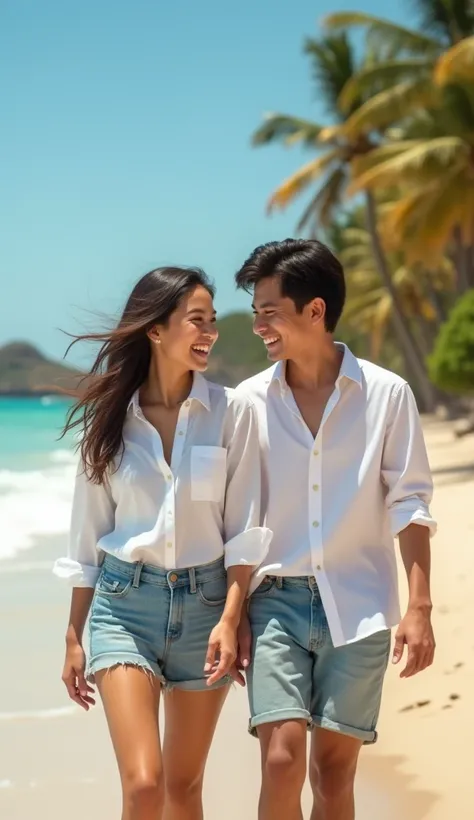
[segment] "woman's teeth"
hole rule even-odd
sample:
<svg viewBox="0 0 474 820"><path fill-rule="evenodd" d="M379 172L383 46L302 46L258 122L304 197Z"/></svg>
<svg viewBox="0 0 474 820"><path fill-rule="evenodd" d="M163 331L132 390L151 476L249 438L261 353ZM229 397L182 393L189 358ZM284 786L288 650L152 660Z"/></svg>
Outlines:
<svg viewBox="0 0 474 820"><path fill-rule="evenodd" d="M267 346L269 346L279 341L279 338L277 337L270 337L272 338L264 339L264 344Z"/></svg>

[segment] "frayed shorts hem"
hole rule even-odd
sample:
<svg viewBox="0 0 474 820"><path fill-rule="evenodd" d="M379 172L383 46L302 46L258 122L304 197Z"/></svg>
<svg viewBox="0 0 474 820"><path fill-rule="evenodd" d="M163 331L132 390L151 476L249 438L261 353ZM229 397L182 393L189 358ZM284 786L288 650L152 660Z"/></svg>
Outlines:
<svg viewBox="0 0 474 820"><path fill-rule="evenodd" d="M100 655L90 660L87 671L86 677L89 682L94 682L94 677L96 673L106 670L110 670L115 667L122 666L128 666L138 668L156 677L164 686L166 682L158 665L153 663L142 657L136 655L124 653L122 654L114 653Z"/></svg>
<svg viewBox="0 0 474 820"><path fill-rule="evenodd" d="M96 657L90 661L87 672L86 677L89 682L93 683L95 674L101 671L110 670L119 666L128 666L138 668L158 679L163 689L168 692L174 689L178 689L186 691L211 691L226 685L229 685L232 680L230 676L226 676L211 686L207 686L207 678L193 680L181 681L170 681L165 679L158 664L153 663L145 658L130 654L120 654L114 653L109 655L105 654Z"/></svg>

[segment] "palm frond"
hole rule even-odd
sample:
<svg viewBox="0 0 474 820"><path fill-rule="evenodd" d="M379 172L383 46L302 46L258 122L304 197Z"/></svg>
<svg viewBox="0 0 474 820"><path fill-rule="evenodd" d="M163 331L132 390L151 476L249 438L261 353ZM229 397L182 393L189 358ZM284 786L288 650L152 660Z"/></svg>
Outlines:
<svg viewBox="0 0 474 820"><path fill-rule="evenodd" d="M297 231L301 232L309 229L310 235L316 235L321 227L325 228L330 225L335 208L339 205L343 195L343 191L347 183L347 175L343 167L338 167L330 175L312 199L302 216L297 225Z"/></svg>
<svg viewBox="0 0 474 820"><path fill-rule="evenodd" d="M424 58L414 57L410 59L388 61L376 64L362 70L348 81L344 87L339 98L339 105L342 112L348 112L353 108L357 101L384 90L388 86L398 83L407 79L411 80L415 77L430 77L431 63Z"/></svg>
<svg viewBox="0 0 474 820"><path fill-rule="evenodd" d="M354 50L346 33L342 33L317 39L310 38L305 41L304 51L311 59L313 77L317 91L318 100L323 99L332 116L337 109L337 101L344 87L356 70Z"/></svg>
<svg viewBox="0 0 474 820"><path fill-rule="evenodd" d="M464 173L455 169L448 174L436 179L424 189L418 188L396 204L387 218L383 227L384 233L392 242L399 242L404 246L408 262L420 261L426 265L439 263L448 244L455 228L461 222L466 210L467 199L471 198L471 186L464 185ZM472 222L474 224L474 211L469 208Z"/></svg>
<svg viewBox="0 0 474 820"><path fill-rule="evenodd" d="M465 142L455 137L445 137L426 141L421 141L414 145L411 141L407 150L401 150L399 154L387 160L382 149L376 149L366 157L366 169L355 178L349 189L349 193L354 193L363 189L370 189L374 187L383 187L405 182L412 184L428 183L435 177L443 172L459 170L464 166L469 158L469 148ZM371 159L372 167L367 167ZM378 161L381 153L383 160ZM354 167L358 169L355 161Z"/></svg>
<svg viewBox="0 0 474 820"><path fill-rule="evenodd" d="M474 32L474 10L471 0L407 0L407 6L412 12L414 6L418 17L420 29L430 33L445 45L454 43L463 38L468 36Z"/></svg>
<svg viewBox="0 0 474 820"><path fill-rule="evenodd" d="M419 31L413 30L397 24L392 21L361 12L340 12L326 16L323 20L323 24L327 29L342 30L359 26L367 29L369 37L372 42L381 42L386 44L390 41L392 52L403 50L416 53L436 52L440 50L438 40Z"/></svg>
<svg viewBox="0 0 474 820"><path fill-rule="evenodd" d="M352 175L354 179L358 180L361 175L379 165L383 162L386 162L399 156L411 148L425 143L425 140L397 140L399 141L388 142L381 145L364 154L357 155L352 160L351 165Z"/></svg>
<svg viewBox="0 0 474 820"><path fill-rule="evenodd" d="M474 75L474 35L459 42L441 55L436 64L434 74L435 81L440 85L462 81L472 82Z"/></svg>
<svg viewBox="0 0 474 820"><path fill-rule="evenodd" d="M276 141L282 142L286 144L293 144L300 141L303 145L314 147L317 142L322 126L309 120L282 114L275 113L266 115L263 123L254 133L252 137L252 145L257 146L264 145Z"/></svg>
<svg viewBox="0 0 474 820"><path fill-rule="evenodd" d="M335 149L324 154L310 161L285 180L273 193L270 198L268 205L268 211L270 212L276 208L284 209L285 208L335 162L338 160L340 153L339 149Z"/></svg>
<svg viewBox="0 0 474 820"><path fill-rule="evenodd" d="M420 107L432 107L437 103L438 93L430 79L423 79L416 81L407 81L381 92L370 99L365 103L353 114L347 119L344 125L344 133L351 138L372 131L379 130L406 119L409 114Z"/></svg>

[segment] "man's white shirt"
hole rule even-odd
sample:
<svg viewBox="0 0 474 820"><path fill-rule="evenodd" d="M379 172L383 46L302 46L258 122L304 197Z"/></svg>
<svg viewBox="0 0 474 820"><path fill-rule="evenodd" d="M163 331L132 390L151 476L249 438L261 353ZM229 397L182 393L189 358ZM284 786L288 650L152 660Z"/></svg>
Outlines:
<svg viewBox="0 0 474 820"><path fill-rule="evenodd" d="M334 645L344 645L395 625L400 619L394 537L412 523L428 527L432 536L437 528L428 508L432 497L432 480L417 406L411 389L402 378L369 362L358 359L342 344L344 356L335 388L327 404L316 439L303 420L285 376L286 365L281 362L242 383L236 390L246 395L256 407L262 460L262 524L274 532L269 552L253 578L253 591L265 575L316 577Z"/></svg>

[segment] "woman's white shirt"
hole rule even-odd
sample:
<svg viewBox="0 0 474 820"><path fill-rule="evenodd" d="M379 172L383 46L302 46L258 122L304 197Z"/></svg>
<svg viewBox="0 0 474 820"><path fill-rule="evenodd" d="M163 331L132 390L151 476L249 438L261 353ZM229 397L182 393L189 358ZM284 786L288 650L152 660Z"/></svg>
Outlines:
<svg viewBox="0 0 474 820"><path fill-rule="evenodd" d="M68 580L74 587L94 587L106 552L128 562L142 562L169 569L202 565L224 556L226 568L233 565L259 566L267 553L272 534L270 530L260 526L261 469L255 408L249 399L235 395L233 390L207 381L201 374L195 373L191 393L179 410L170 466L166 463L160 435L145 418L139 406L138 392L130 400L123 431L123 448L108 471L104 484L91 483L80 464L77 474L73 504L68 555L57 560L53 571L58 577Z"/></svg>

